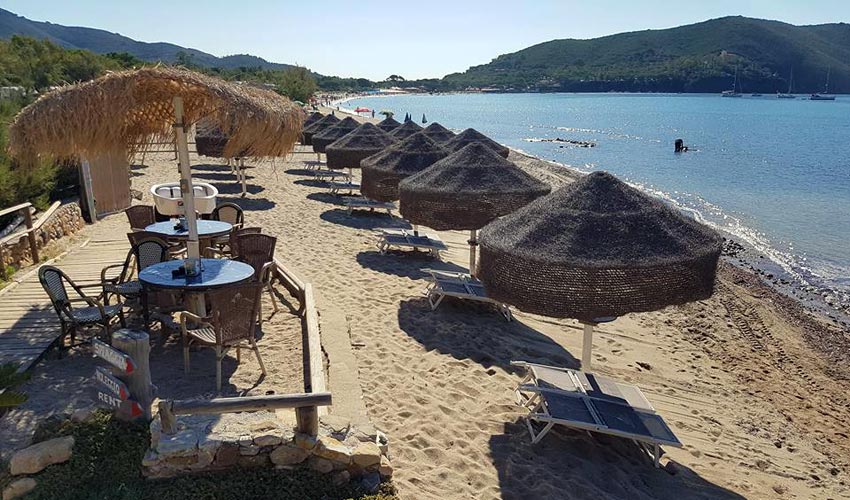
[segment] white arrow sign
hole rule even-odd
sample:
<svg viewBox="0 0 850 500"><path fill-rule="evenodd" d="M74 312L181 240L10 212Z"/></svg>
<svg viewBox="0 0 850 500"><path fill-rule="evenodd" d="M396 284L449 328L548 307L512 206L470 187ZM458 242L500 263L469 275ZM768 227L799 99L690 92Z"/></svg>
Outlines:
<svg viewBox="0 0 850 500"><path fill-rule="evenodd" d="M105 360L117 368L128 374L132 373L135 369L135 365L132 359L125 353L97 339L92 339L92 344L95 355Z"/></svg>
<svg viewBox="0 0 850 500"><path fill-rule="evenodd" d="M95 377L97 381L108 389L115 396L116 396L122 400L128 399L130 394L129 390L125 384L110 373L107 368L98 366L96 369Z"/></svg>

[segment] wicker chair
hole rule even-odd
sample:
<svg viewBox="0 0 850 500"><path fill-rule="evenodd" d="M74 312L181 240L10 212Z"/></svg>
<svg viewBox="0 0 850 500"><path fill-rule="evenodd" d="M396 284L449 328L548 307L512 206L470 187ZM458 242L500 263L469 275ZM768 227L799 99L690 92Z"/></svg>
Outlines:
<svg viewBox="0 0 850 500"><path fill-rule="evenodd" d="M184 356L184 369L187 374L190 370L189 348L193 345L198 345L216 348L216 388L220 393L222 384L222 361L228 350L235 347L237 355L237 362L241 362L241 348L243 346L253 349L264 377L267 373L256 343L255 332L261 302L262 284L257 283L215 290L208 294L209 303L212 312L210 317L202 318L189 312L181 312L180 317ZM195 327L190 327L189 321L196 323Z"/></svg>
<svg viewBox="0 0 850 500"><path fill-rule="evenodd" d="M215 246L206 248L203 255L207 258L222 258L234 256L238 254L238 238L243 235L248 234L261 234L261 228L257 227L250 227L236 228L234 227L224 241L220 242L214 242Z"/></svg>
<svg viewBox="0 0 850 500"><path fill-rule="evenodd" d="M135 247L144 242L149 241L156 241L161 243L167 247L168 249L169 258L172 259L182 257L186 251L185 245L181 242L174 240L168 240L164 238L162 234L148 231L138 231L127 234L131 247Z"/></svg>
<svg viewBox="0 0 850 500"><path fill-rule="evenodd" d="M274 266L274 253L276 242L276 238L269 235L259 234L241 234L236 237L236 251L233 255L234 260L250 264L254 269L254 274L251 281L262 283L264 288L270 295L275 314L279 309L272 288L272 275L271 271ZM259 322L262 326L262 307L260 306Z"/></svg>
<svg viewBox="0 0 850 500"><path fill-rule="evenodd" d="M132 246L123 264L110 265L101 270L101 281L103 285L103 296L104 304L108 305L110 295L120 296L126 299L138 299L142 292L142 285L137 279L133 279L133 274L141 271L151 265L169 260L169 247L165 241L158 238L152 238L141 239ZM120 269L119 273L112 277L107 277L110 271L115 269ZM131 233L131 241L135 240L132 236L142 234L143 233Z"/></svg>
<svg viewBox="0 0 850 500"><path fill-rule="evenodd" d="M126 209L125 212L128 218L130 226L133 231L143 231L148 226L156 222L155 217L155 210L153 206L149 205L135 205Z"/></svg>
<svg viewBox="0 0 850 500"><path fill-rule="evenodd" d="M74 347L77 328L81 327L98 326L103 330L106 341L111 341L111 324L117 317L122 327L127 326L123 314L123 304L107 305L98 300L101 296L96 297L90 297L83 292L83 288L96 287L102 287L101 283L83 286L77 285L61 270L53 266L45 265L40 268L38 274L40 282L48 296L59 318L61 327L61 338L70 335L70 347ZM69 288L76 294L77 298L72 298L69 294ZM74 307L74 304L86 303L86 306Z"/></svg>
<svg viewBox="0 0 850 500"><path fill-rule="evenodd" d="M218 205L211 213L210 218L212 220L227 222L238 228L242 227L244 223L244 212L240 206L231 202L225 202Z"/></svg>

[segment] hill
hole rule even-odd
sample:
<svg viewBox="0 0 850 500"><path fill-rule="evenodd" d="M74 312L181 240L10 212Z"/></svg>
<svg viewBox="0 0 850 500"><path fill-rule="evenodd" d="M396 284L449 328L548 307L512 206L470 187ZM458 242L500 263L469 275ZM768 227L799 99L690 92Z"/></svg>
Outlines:
<svg viewBox="0 0 850 500"><path fill-rule="evenodd" d="M0 8L0 39L8 39L15 35L21 35L39 39L47 39L65 48L74 49L83 49L100 54L125 52L145 61L155 62L160 61L169 63L182 62L208 68L236 69L242 67L278 70L290 68L290 65L269 62L259 57L244 54L220 57L198 50L162 42L156 43L140 42L116 33L98 29L83 27L71 27L45 22L33 21Z"/></svg>
<svg viewBox="0 0 850 500"><path fill-rule="evenodd" d="M502 90L573 91L651 91L674 92L718 92L731 88L736 66L743 92L787 92L789 74L793 68L795 93L823 91L827 72L831 68L830 91L840 93L850 92L850 25L844 23L809 26L797 26L781 22L740 17L726 17L674 28L624 33L589 40L568 39L548 41L510 54L502 55L487 64L471 67L466 72L447 75L441 84L449 88L494 87Z"/></svg>

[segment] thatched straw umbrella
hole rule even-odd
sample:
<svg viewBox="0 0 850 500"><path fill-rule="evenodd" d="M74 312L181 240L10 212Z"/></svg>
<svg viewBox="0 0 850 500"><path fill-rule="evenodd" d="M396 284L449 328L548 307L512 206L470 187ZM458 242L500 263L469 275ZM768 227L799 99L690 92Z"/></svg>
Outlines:
<svg viewBox="0 0 850 500"><path fill-rule="evenodd" d="M189 234L187 267L190 274L196 273L200 255L187 141L185 130L203 116L210 120L229 138L221 154L229 158L241 153L250 156L286 156L300 137L304 113L289 100L271 91L234 84L183 69L157 67L111 73L88 82L66 86L42 96L18 114L9 130L9 148L11 153L26 162L42 155L62 157L78 156L93 157L121 150L133 154L152 138L161 140L176 137L182 185L189 186L182 193Z"/></svg>
<svg viewBox="0 0 850 500"><path fill-rule="evenodd" d="M302 134L302 145L312 145L312 137L316 134L321 132L339 123L340 121L335 115L326 115L325 116L316 121L308 126L304 126Z"/></svg>
<svg viewBox="0 0 850 500"><path fill-rule="evenodd" d="M604 172L595 172L485 227L481 235L481 259L478 276L492 299L513 305L524 311L558 318L575 318L585 323L585 342L582 359L582 369L589 369L593 326L601 318L620 316L627 313L657 310L670 305L708 298L712 294L722 239L716 232L659 201L644 194Z"/></svg>
<svg viewBox="0 0 850 500"><path fill-rule="evenodd" d="M347 117L338 123L324 130L313 135L311 140L314 152L319 153L325 153L325 148L332 143L359 127L360 123L351 117Z"/></svg>
<svg viewBox="0 0 850 500"><path fill-rule="evenodd" d="M397 139L402 140L406 138L423 130L419 125L412 121L407 120L402 124L395 129L389 134Z"/></svg>
<svg viewBox="0 0 850 500"><path fill-rule="evenodd" d="M196 131L195 140L197 153L203 156L219 158L223 157L223 153L229 138L212 121L205 119L200 119L196 125Z"/></svg>
<svg viewBox="0 0 850 500"><path fill-rule="evenodd" d="M368 198L384 202L399 200L398 183L403 179L421 171L429 167L434 163L444 158L450 154L446 150L422 133L417 133L400 142L389 147L380 152L361 161L361 193Z"/></svg>
<svg viewBox="0 0 850 500"><path fill-rule="evenodd" d="M483 134L472 128L468 128L444 143L443 146L450 151L455 152L461 149L471 142L479 142L492 149L502 157L507 158L509 154L509 148L500 144Z"/></svg>
<svg viewBox="0 0 850 500"><path fill-rule="evenodd" d="M455 134L438 123L434 122L429 125L423 129L423 132L433 140L439 144L441 144L455 137Z"/></svg>
<svg viewBox="0 0 850 500"><path fill-rule="evenodd" d="M401 124L391 116L387 116L386 118L377 124L380 129L388 133L392 131L401 125Z"/></svg>
<svg viewBox="0 0 850 500"><path fill-rule="evenodd" d="M437 230L470 230L470 272L475 274L475 263L476 231L491 221L514 211L550 191L550 187L534 178L481 143L472 143L432 165L426 169L399 182L400 213L413 224L424 225Z"/></svg>
<svg viewBox="0 0 850 500"><path fill-rule="evenodd" d="M360 168L361 160L373 155L394 144L398 141L372 123L365 123L326 147L327 165L329 169Z"/></svg>
<svg viewBox="0 0 850 500"><path fill-rule="evenodd" d="M325 116L325 115L317 111L312 113L306 118L304 122L303 127L305 129Z"/></svg>

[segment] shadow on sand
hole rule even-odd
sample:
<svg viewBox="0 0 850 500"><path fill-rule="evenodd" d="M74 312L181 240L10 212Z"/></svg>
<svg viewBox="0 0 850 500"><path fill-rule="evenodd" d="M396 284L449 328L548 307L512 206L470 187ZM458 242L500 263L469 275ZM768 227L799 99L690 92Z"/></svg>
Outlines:
<svg viewBox="0 0 850 500"><path fill-rule="evenodd" d="M283 172L290 175L305 176L312 177L315 175L315 170L305 169L288 169Z"/></svg>
<svg viewBox="0 0 850 500"><path fill-rule="evenodd" d="M294 184L304 186L316 188L323 188L327 189L328 185L326 181L315 179L301 179L294 181Z"/></svg>
<svg viewBox="0 0 850 500"><path fill-rule="evenodd" d="M365 268L386 274L413 279L424 279L430 275L422 269L435 269L453 272L467 272L466 269L449 262L440 261L427 252L417 251L390 251L382 255L378 250L360 252L356 258L358 263ZM421 287L425 288L427 282L423 281Z"/></svg>
<svg viewBox="0 0 850 500"><path fill-rule="evenodd" d="M322 220L336 224L356 229L373 230L379 228L403 228L407 229L411 228L410 224L402 219L388 215L385 211L354 210L350 216L346 209L332 209L324 212L319 216Z"/></svg>
<svg viewBox="0 0 850 500"><path fill-rule="evenodd" d="M325 192L315 192L307 195L306 198L311 200L334 205L337 206L344 206L343 199L341 196Z"/></svg>

